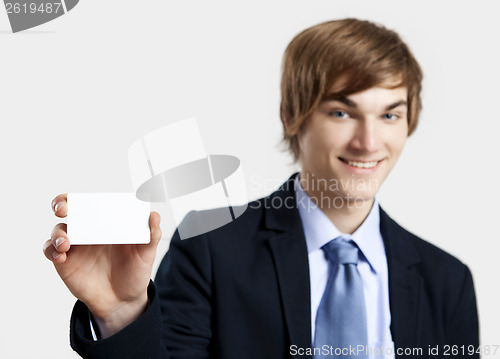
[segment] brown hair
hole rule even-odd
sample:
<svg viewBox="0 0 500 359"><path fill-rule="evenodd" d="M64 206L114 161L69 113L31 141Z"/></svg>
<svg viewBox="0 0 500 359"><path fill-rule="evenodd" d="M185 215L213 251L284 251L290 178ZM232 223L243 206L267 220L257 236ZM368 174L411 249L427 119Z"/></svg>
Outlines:
<svg viewBox="0 0 500 359"><path fill-rule="evenodd" d="M322 23L304 30L291 41L284 54L282 67L280 116L284 127L284 139L297 162L300 152L297 133L306 119L315 111L323 99L327 96L334 83L342 76L346 76L347 80L335 94L341 97L381 85L390 80L399 79L398 83L390 87L406 86L408 91L408 136L416 129L421 106L420 92L423 74L420 67L408 47L395 32L368 21L353 19L345 19Z"/></svg>

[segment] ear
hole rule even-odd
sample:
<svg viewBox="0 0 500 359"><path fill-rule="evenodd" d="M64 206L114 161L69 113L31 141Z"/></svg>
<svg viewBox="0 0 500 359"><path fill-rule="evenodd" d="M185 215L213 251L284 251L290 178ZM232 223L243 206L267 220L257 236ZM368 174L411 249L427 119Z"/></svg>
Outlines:
<svg viewBox="0 0 500 359"><path fill-rule="evenodd" d="M281 118L283 125L285 129L285 132L288 134L290 130L289 122L287 117L284 115L282 115Z"/></svg>
<svg viewBox="0 0 500 359"><path fill-rule="evenodd" d="M292 136L300 134L300 128L298 129L292 129L290 125L287 117L283 115L282 117L282 121L285 128L285 131L287 135Z"/></svg>

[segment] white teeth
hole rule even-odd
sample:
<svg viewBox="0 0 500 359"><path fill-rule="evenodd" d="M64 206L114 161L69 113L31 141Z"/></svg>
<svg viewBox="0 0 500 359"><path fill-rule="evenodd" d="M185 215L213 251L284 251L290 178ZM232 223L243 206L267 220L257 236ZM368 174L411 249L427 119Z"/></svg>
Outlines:
<svg viewBox="0 0 500 359"><path fill-rule="evenodd" d="M359 162L346 160L347 163L352 166L362 168L371 168L375 167L378 163L378 161L368 162Z"/></svg>

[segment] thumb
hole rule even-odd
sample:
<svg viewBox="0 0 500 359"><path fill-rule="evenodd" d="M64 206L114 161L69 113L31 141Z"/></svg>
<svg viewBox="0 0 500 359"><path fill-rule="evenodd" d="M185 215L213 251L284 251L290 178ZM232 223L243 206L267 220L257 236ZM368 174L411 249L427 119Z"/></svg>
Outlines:
<svg viewBox="0 0 500 359"><path fill-rule="evenodd" d="M151 212L149 222L151 239L150 244L150 246L152 246L156 249L161 238L162 234L162 232L160 226L161 217L160 217L159 213L155 212Z"/></svg>

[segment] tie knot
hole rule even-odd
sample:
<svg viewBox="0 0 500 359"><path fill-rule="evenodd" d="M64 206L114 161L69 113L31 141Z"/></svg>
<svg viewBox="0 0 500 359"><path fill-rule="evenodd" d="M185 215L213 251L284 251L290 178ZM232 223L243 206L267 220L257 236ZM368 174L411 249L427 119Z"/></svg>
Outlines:
<svg viewBox="0 0 500 359"><path fill-rule="evenodd" d="M353 242L349 241L350 242L344 241L332 240L323 246L322 248L328 256L334 263L343 264L358 264L358 248Z"/></svg>

